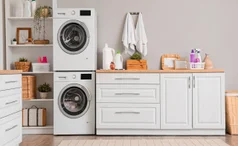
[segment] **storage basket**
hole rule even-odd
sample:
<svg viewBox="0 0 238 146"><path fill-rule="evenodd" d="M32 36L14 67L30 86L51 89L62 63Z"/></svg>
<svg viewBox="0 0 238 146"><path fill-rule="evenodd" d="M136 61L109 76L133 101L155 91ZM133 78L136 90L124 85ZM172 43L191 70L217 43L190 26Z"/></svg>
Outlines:
<svg viewBox="0 0 238 146"><path fill-rule="evenodd" d="M34 99L36 96L36 77L34 76L22 76L22 98L26 100Z"/></svg>
<svg viewBox="0 0 238 146"><path fill-rule="evenodd" d="M227 132L230 134L238 134L238 91L226 91L226 124Z"/></svg>
<svg viewBox="0 0 238 146"><path fill-rule="evenodd" d="M194 63L190 62L189 65L189 69L195 70L196 69L204 69L205 67L205 63Z"/></svg>
<svg viewBox="0 0 238 146"><path fill-rule="evenodd" d="M22 126L25 127L33 127L42 126L46 126L46 121L47 115L46 117L47 113L46 108L39 108L35 106L30 107L32 108L28 108L22 109Z"/></svg>
<svg viewBox="0 0 238 146"><path fill-rule="evenodd" d="M50 64L48 63L32 63L33 72L49 72L50 70Z"/></svg>
<svg viewBox="0 0 238 146"><path fill-rule="evenodd" d="M145 60L127 60L126 64L127 68L127 70L147 70L147 61Z"/></svg>
<svg viewBox="0 0 238 146"><path fill-rule="evenodd" d="M24 72L29 72L31 68L31 62L15 62L15 69L18 70L22 70Z"/></svg>

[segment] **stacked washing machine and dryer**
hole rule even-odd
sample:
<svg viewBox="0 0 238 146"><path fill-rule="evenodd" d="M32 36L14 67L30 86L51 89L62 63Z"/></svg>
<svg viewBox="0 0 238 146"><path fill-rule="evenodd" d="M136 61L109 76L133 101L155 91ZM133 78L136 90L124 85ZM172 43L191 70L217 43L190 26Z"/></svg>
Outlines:
<svg viewBox="0 0 238 146"><path fill-rule="evenodd" d="M54 42L54 80L54 135L80 135L95 134L95 73L97 66L97 26L96 13L94 9L66 9L61 8L54 10L53 24L54 26L53 34Z"/></svg>

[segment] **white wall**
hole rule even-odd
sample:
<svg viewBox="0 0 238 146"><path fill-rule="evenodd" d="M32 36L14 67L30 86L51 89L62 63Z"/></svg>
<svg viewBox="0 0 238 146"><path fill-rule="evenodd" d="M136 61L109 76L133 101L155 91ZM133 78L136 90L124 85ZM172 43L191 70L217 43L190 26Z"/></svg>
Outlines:
<svg viewBox="0 0 238 146"><path fill-rule="evenodd" d="M5 43L3 35L4 35L4 0L1 0L0 3L0 13L1 11L0 16L0 70L4 69L4 62L5 54L4 56L5 51L5 47L4 43Z"/></svg>
<svg viewBox="0 0 238 146"><path fill-rule="evenodd" d="M226 75L226 89L238 89L238 69L237 65L238 47L238 0L72 0L68 1L64 0L58 0L59 7L70 7L74 8L83 7L95 7L98 13L98 48L99 58L98 67L101 68L101 54L104 43L108 42L109 45L117 50L122 50L121 36L126 13L129 12L139 11L143 13L144 21L146 28L149 42L148 47L148 55L146 58L148 61L149 69L160 69L160 58L162 54L173 53L177 53L184 57L188 57L191 49L197 47L202 49L204 53L209 53L214 63L216 68L221 68L225 69Z"/></svg>

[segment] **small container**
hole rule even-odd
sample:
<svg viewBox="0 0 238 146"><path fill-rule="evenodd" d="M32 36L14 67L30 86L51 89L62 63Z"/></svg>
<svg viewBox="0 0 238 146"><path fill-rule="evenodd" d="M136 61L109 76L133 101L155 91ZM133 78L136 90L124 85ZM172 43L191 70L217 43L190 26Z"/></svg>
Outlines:
<svg viewBox="0 0 238 146"><path fill-rule="evenodd" d="M205 69L213 69L213 63L210 58L209 55L210 54L206 54L205 58L204 58L203 62L205 62Z"/></svg>
<svg viewBox="0 0 238 146"><path fill-rule="evenodd" d="M32 63L33 72L49 72L50 70L50 64L48 63Z"/></svg>
<svg viewBox="0 0 238 146"><path fill-rule="evenodd" d="M115 70L115 66L114 62L111 62L110 67L111 70Z"/></svg>
<svg viewBox="0 0 238 146"><path fill-rule="evenodd" d="M199 70L200 68L200 70L205 68L205 63L198 63L200 62L196 63L191 63L190 61L189 66L190 71L191 70L195 70L195 69Z"/></svg>
<svg viewBox="0 0 238 146"><path fill-rule="evenodd" d="M190 54L190 62L195 62L196 57L195 50L193 48Z"/></svg>

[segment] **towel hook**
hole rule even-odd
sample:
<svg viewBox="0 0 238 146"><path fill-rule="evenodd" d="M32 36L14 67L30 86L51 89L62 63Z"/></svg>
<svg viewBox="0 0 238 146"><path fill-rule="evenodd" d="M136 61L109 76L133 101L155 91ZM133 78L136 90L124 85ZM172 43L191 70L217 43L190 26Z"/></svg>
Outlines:
<svg viewBox="0 0 238 146"><path fill-rule="evenodd" d="M139 12L130 12L131 15L139 15L141 13Z"/></svg>

